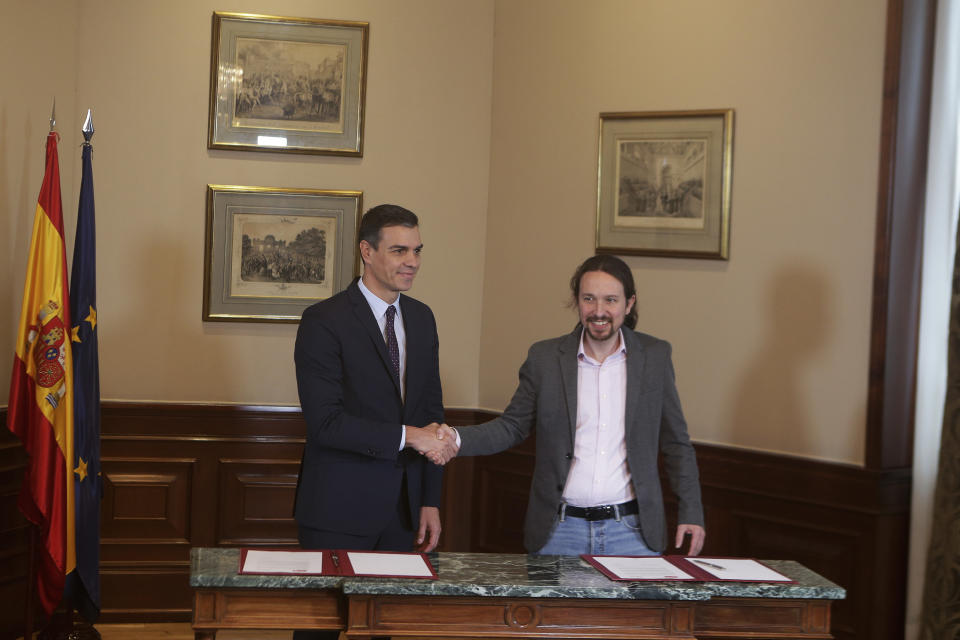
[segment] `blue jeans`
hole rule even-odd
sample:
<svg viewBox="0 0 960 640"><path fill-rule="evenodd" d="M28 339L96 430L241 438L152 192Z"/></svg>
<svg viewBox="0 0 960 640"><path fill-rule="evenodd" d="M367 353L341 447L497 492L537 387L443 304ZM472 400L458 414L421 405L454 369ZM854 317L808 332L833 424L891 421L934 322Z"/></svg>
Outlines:
<svg viewBox="0 0 960 640"><path fill-rule="evenodd" d="M625 555L646 556L661 555L648 547L641 533L638 514L622 516L619 522L613 518L594 521L568 516L557 522L545 546L536 552L537 555L578 555L582 554L601 555Z"/></svg>

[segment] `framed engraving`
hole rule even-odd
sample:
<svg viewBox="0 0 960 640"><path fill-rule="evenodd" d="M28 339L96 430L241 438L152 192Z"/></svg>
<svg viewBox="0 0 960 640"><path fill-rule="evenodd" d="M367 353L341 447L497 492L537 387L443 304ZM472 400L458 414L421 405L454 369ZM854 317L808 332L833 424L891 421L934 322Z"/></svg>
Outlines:
<svg viewBox="0 0 960 640"><path fill-rule="evenodd" d="M207 185L207 198L203 320L208 321L297 322L305 308L344 289L358 273L357 231L362 205L362 192L213 185Z"/></svg>
<svg viewBox="0 0 960 640"><path fill-rule="evenodd" d="M733 110L718 110L665 112L604 113L600 114L600 136L596 249L602 253L721 259L729 259L729 243L733 124Z"/></svg>
<svg viewBox="0 0 960 640"><path fill-rule="evenodd" d="M355 156L362 156L368 23L221 12L214 12L213 23L208 147L214 149L268 151Z"/></svg>

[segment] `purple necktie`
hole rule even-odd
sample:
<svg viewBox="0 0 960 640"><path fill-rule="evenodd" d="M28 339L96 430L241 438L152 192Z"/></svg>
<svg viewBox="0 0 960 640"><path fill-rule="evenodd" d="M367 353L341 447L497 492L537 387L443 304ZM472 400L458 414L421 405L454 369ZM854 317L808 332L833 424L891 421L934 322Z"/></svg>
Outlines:
<svg viewBox="0 0 960 640"><path fill-rule="evenodd" d="M386 321L385 334L388 354L395 374L399 380L400 375L399 352L399 348L394 326L394 321L397 309L391 304L386 311Z"/></svg>

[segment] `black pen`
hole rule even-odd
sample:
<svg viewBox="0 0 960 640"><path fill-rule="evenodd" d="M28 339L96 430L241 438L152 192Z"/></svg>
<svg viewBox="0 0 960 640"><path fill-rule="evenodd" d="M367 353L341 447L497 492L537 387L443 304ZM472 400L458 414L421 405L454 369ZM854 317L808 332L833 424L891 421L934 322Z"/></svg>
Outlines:
<svg viewBox="0 0 960 640"><path fill-rule="evenodd" d="M339 573L339 566L340 568L338 553L335 551L331 551L331 555L333 563L337 570L337 573Z"/></svg>
<svg viewBox="0 0 960 640"><path fill-rule="evenodd" d="M698 559L694 559L693 562L712 568L722 570L726 570L725 567L702 560Z"/></svg>

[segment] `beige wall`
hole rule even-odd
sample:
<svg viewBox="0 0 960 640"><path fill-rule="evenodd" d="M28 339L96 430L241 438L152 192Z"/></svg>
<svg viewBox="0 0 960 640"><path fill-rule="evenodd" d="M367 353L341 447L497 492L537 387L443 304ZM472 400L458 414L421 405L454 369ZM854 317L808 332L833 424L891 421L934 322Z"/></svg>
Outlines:
<svg viewBox="0 0 960 640"><path fill-rule="evenodd" d="M73 2L42 0L35 2L0 2L0 61L0 164L0 311L0 405L6 405L30 236L44 169L46 138L52 106L55 98L58 128L61 132L60 159L61 179L66 188L63 195L69 254L74 230L76 201L70 194L69 186L79 165L79 156L74 162L73 151L82 140L76 104L77 74L76 54L78 9Z"/></svg>
<svg viewBox="0 0 960 640"><path fill-rule="evenodd" d="M694 439L859 463L863 458L885 4L870 0L844 2L743 0L646 2L614 0L593 3L501 0L496 5L494 96L489 216L481 347L481 405L502 410L516 385L516 371L532 341L566 332L575 324L575 313L564 308L569 274L594 248L599 112L735 108L731 259L727 262L653 258L628 258L638 283L640 329L672 341L679 388Z"/></svg>
<svg viewBox="0 0 960 640"><path fill-rule="evenodd" d="M449 403L475 407L477 403L481 291L488 182L493 2L306 0L219 3L185 0L159 3L110 0L65 2L30 10L36 20L17 25L27 43L40 40L39 16L57 15L66 35L54 53L33 61L26 46L4 43L12 57L30 60L13 82L31 87L49 85L76 102L62 104L63 115L92 107L95 125L94 170L96 181L102 394L107 399L297 404L292 355L296 325L201 323L206 183L363 190L365 208L385 201L403 204L419 214L426 259L412 293L430 304L440 320L442 368ZM225 8L233 11L370 21L370 38L364 158L214 151L206 149L211 14ZM6 131L17 130L16 144L3 144L8 183L17 195L3 223L11 225L35 203L42 171L42 136L53 88L46 88L27 104L18 91L2 91L0 109L8 111ZM7 236L18 271L5 309L18 308L29 226L21 222ZM73 224L79 176L64 175L63 190ZM79 164L78 135L65 136L61 151L65 165ZM15 323L5 319L3 330L4 354L11 353ZM19 175L26 149L30 149L30 174ZM61 132L79 130L79 121L63 119ZM2 366L0 384L7 388L10 367ZM59 74L42 84L37 77L55 71ZM33 131L19 131L32 118Z"/></svg>
<svg viewBox="0 0 960 640"><path fill-rule="evenodd" d="M183 0L165 3L60 0L55 2L3 3L0 54L22 64L0 66L0 223L8 250L0 262L13 277L0 281L0 347L12 354L30 225L42 173L43 137L52 94L58 94L64 197L71 246L79 177L79 118L88 106L94 109L102 386L106 399L296 404L292 359L293 325L201 323L204 192L206 183L361 189L366 206L393 200L420 213L427 258L412 294L432 305L440 322L442 371L447 405L503 409L515 386L517 369L531 341L566 332L576 319L565 307L568 274L594 247L598 112L731 107L736 110L731 258L729 262L630 257L640 292L640 328L671 341L691 433L695 439L856 463L863 461L871 283L885 6L872 0L607 1L588 3L560 0L291 0L241 1L229 6ZM214 9L370 21L371 29L365 156L359 159L211 151L205 149L211 14ZM9 366L0 366L0 389L9 384Z"/></svg>

